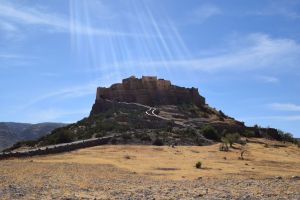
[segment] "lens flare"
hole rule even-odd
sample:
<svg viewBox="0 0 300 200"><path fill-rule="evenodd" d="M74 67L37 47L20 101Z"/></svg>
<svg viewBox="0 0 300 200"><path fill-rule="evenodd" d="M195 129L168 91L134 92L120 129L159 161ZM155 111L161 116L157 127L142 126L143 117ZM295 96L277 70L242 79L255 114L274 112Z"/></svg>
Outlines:
<svg viewBox="0 0 300 200"><path fill-rule="evenodd" d="M116 7L116 2L106 1L97 1L98 4L91 0L83 0L81 1L69 0L70 12L70 35L72 53L76 59L76 64L87 70L104 73L113 73L120 77L131 75L151 74L156 75L162 73L172 76L174 72L170 64L175 60L188 58L190 54L179 32L174 24L163 10L152 9L150 1L133 0L124 2L119 1ZM111 13L111 17L105 17L100 13Z"/></svg>

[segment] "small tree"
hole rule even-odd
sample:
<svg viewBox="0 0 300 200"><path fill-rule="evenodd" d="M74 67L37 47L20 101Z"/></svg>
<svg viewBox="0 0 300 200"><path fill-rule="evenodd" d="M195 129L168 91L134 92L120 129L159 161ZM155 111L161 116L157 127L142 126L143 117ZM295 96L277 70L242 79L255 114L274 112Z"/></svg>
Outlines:
<svg viewBox="0 0 300 200"><path fill-rule="evenodd" d="M284 143L287 142L293 142L294 140L293 135L290 133L285 133L285 132L281 130L277 130L278 133L281 139Z"/></svg>
<svg viewBox="0 0 300 200"><path fill-rule="evenodd" d="M222 151L229 151L228 142L229 141L225 138L222 138L222 143L220 145L219 150Z"/></svg>
<svg viewBox="0 0 300 200"><path fill-rule="evenodd" d="M240 135L237 133L233 133L235 134L229 134L225 135L224 141L225 140L229 143L230 147L232 147L234 143L238 142L240 139Z"/></svg>
<svg viewBox="0 0 300 200"><path fill-rule="evenodd" d="M220 137L216 129L210 126L205 126L200 130L202 131L200 131L203 136L208 139L219 141L220 139Z"/></svg>

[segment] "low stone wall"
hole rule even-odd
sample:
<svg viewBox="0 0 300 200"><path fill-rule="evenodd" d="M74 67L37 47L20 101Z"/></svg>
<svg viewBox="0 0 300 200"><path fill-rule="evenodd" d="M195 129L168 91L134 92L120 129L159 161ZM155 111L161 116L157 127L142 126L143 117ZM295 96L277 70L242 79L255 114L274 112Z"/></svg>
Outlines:
<svg viewBox="0 0 300 200"><path fill-rule="evenodd" d="M15 158L28 157L40 155L56 154L59 153L72 151L78 149L102 145L109 143L112 138L119 137L117 136L109 136L107 137L100 138L85 140L79 141L71 143L61 144L45 147L43 147L36 149L26 151L14 152L10 152L0 153L0 160L11 158Z"/></svg>

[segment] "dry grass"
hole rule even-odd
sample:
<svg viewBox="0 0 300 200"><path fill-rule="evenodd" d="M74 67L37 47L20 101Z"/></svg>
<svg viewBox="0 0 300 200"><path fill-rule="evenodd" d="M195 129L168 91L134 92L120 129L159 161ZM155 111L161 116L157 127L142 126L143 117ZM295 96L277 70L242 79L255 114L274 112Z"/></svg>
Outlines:
<svg viewBox="0 0 300 200"><path fill-rule="evenodd" d="M266 141L259 141L263 143L250 143L246 145L247 153L244 160L239 160L241 146L236 145L236 149L226 152L219 151L219 145L199 147L193 146L183 146L174 148L165 146L161 147L149 146L129 146L124 145L116 146L109 145L83 149L68 153L22 159L15 159L0 161L0 199L43 199L61 198L62 196L76 199L84 198L113 199L120 196L124 197L137 196L138 199L145 198L145 194L158 199L163 197L174 198L181 194L183 199L188 196L192 198L196 198L199 192L205 194L207 187L211 192L207 198L216 198L220 195L224 195L224 191L229 191L232 196L237 198L241 193L246 194L250 191L255 195L272 193L289 198L289 194L299 195L299 182L289 182L291 176L300 175L300 149L292 145L287 147L265 147ZM274 181L269 182L269 177L273 177L282 176L284 180L280 182ZM196 169L195 165L197 161L202 161L202 169ZM267 142L271 146L273 142ZM197 180L201 177L202 182Z"/></svg>
<svg viewBox="0 0 300 200"><path fill-rule="evenodd" d="M288 176L300 174L300 149L295 146L291 145L287 147L282 147L276 148L272 147L266 148L264 144L250 143L246 145L247 151L244 156L245 160L239 160L241 149L242 147L236 145L237 149L233 149L229 152L222 152L218 150L219 145L205 146L200 147L196 146L182 146L174 148L166 146L161 147L147 146L131 146L125 145L115 146L111 145L107 146L100 146L91 148L83 149L69 153L47 156L37 157L33 158L34 162L51 163L65 163L90 164L94 165L105 164L143 175L150 175L157 178L165 178L178 180L183 178L194 179L200 176L205 177L212 177L231 176L232 174L244 176L245 175L255 178L261 178L269 176ZM203 170L199 170L195 168L195 163L200 160L202 163ZM21 161L17 160L12 162L26 162L26 159ZM162 170L164 169L177 169L175 170Z"/></svg>

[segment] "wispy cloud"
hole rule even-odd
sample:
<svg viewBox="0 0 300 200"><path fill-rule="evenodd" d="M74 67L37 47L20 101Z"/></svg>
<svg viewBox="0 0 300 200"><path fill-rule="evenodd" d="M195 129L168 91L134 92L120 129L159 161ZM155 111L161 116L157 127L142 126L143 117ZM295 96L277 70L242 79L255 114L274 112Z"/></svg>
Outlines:
<svg viewBox="0 0 300 200"><path fill-rule="evenodd" d="M177 62L179 64L183 64L190 67L195 69L199 69L208 71L212 71L225 69L244 70L248 70L260 68L284 66L287 67L293 66L300 61L300 45L293 40L287 39L276 39L272 38L267 35L263 34L252 34L245 37L242 41L238 41L237 47L223 54L211 57L202 58L194 60Z"/></svg>
<svg viewBox="0 0 300 200"><path fill-rule="evenodd" d="M23 105L21 109L25 109L43 101L54 98L62 100L68 98L77 98L90 95L95 95L96 97L96 93L97 87L102 86L107 86L112 83L113 78L117 77L116 73L112 72L113 73L107 73L107 74L100 77L96 80L77 86L67 87L51 92L35 97L32 97L30 101Z"/></svg>
<svg viewBox="0 0 300 200"><path fill-rule="evenodd" d="M7 19L5 20L10 20L16 23L25 24L31 24L46 25L62 29L66 29L66 22L64 18L65 17L60 17L54 14L48 14L44 12L40 12L40 11L34 8L29 8L22 6L13 4L11 3L5 2L0 4L0 16L4 17Z"/></svg>
<svg viewBox="0 0 300 200"><path fill-rule="evenodd" d="M118 63L119 66L129 66L135 65L147 67L147 66L154 67L168 66L176 68L183 68L187 70L197 70L209 72L217 72L226 70L245 71L269 68L282 68L298 67L298 63L300 62L300 44L293 40L284 38L273 38L265 34L257 33L254 34L246 35L231 42L235 43L234 47L228 46L227 51L217 52L216 54L212 53L212 56L207 55L202 57L176 60L162 60L142 61L134 60L122 63ZM276 81L276 78L264 77L265 81ZM111 66L108 62L105 66Z"/></svg>
<svg viewBox="0 0 300 200"><path fill-rule="evenodd" d="M196 22L201 23L212 17L222 14L222 12L220 8L215 5L209 4L204 4L197 8L196 9L192 14L191 19L192 22Z"/></svg>
<svg viewBox="0 0 300 200"><path fill-rule="evenodd" d="M16 26L11 23L4 21L0 21L0 29L5 30L3 31L14 32L18 30L18 28Z"/></svg>
<svg viewBox="0 0 300 200"><path fill-rule="evenodd" d="M273 104L269 104L269 107L274 110L283 111L300 111L300 105L298 105L290 103L271 103Z"/></svg>
<svg viewBox="0 0 300 200"><path fill-rule="evenodd" d="M278 83L279 81L279 79L277 77L264 75L259 75L255 77L257 78L257 79L266 83Z"/></svg>
<svg viewBox="0 0 300 200"><path fill-rule="evenodd" d="M24 105L23 108L26 108L31 106L48 99L57 97L60 99L71 98L75 98L93 94L96 94L96 90L97 86L98 86L96 82L92 82L84 85L66 88L56 91L48 93L44 95L39 96L35 98L32 98L31 101Z"/></svg>
<svg viewBox="0 0 300 200"><path fill-rule="evenodd" d="M286 18L295 19L300 19L300 14L298 10L296 9L299 4L299 2L295 1L273 1L265 7L255 11L248 12L247 14L261 16L281 16Z"/></svg>
<svg viewBox="0 0 300 200"><path fill-rule="evenodd" d="M7 54L3 53L2 55L0 52L0 59L38 59L38 57L31 56L27 55L11 54Z"/></svg>
<svg viewBox="0 0 300 200"><path fill-rule="evenodd" d="M19 4L15 4L5 1L0 3L0 17L4 18L7 21L5 25L6 30L12 30L13 26L20 25L36 25L43 26L47 27L53 31L60 32L74 32L77 34L93 35L102 36L133 36L137 37L141 35L119 31L93 27L86 25L74 20L70 21L67 16L61 15L56 13L52 13L46 10L41 10L37 8L33 7L29 7L23 6Z"/></svg>
<svg viewBox="0 0 300 200"><path fill-rule="evenodd" d="M28 55L13 54L5 53L0 53L0 69L3 69L13 67L32 67L34 63L36 63L39 59L40 58Z"/></svg>

